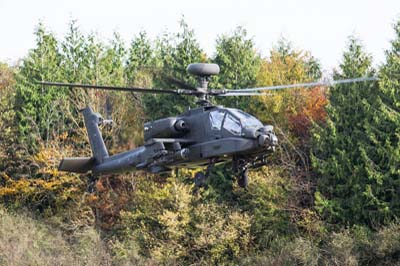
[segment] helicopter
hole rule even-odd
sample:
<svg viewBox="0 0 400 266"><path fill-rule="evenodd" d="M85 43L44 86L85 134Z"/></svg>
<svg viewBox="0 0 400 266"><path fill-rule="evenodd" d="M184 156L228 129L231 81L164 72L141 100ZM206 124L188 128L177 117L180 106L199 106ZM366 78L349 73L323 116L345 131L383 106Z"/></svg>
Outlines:
<svg viewBox="0 0 400 266"><path fill-rule="evenodd" d="M359 78L264 87L229 90L225 89L211 89L207 87L211 76L219 74L220 69L217 64L203 63L188 64L187 72L198 77L198 86L194 87L174 78L169 80L183 89L158 89L81 84L54 82L37 82L45 86L126 91L143 93L185 95L196 96L198 106L178 115L144 123L144 145L131 150L109 156L99 126L110 121L104 119L89 106L81 110L87 132L92 153L92 157L83 157L63 158L59 165L58 170L77 173L83 173L92 172L95 176L100 175L141 170L155 174L168 173L174 169L185 168L206 168L205 172L199 171L195 173L194 181L197 186L203 186L214 165L231 162L231 168L239 186L245 188L248 184L248 170L258 168L267 164L268 158L275 150L278 145L278 139L274 131L273 125L266 125L250 114L238 109L215 105L210 102L210 97L249 96L258 96L265 95L264 91L302 87L329 86L337 84L376 80L376 77L363 77Z"/></svg>

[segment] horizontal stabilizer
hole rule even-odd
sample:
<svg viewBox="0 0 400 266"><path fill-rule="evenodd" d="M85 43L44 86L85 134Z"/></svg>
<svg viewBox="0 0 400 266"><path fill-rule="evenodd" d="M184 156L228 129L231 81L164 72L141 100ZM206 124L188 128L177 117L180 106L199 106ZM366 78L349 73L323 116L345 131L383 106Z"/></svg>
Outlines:
<svg viewBox="0 0 400 266"><path fill-rule="evenodd" d="M72 172L77 173L85 173L89 171L93 168L94 165L96 160L92 157L75 157L73 158L64 158L61 162L58 169L60 171Z"/></svg>

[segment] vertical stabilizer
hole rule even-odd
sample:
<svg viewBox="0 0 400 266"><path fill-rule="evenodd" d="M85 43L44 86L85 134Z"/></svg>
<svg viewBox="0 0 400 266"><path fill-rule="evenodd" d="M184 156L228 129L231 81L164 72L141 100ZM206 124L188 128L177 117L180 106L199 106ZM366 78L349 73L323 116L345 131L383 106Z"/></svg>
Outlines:
<svg viewBox="0 0 400 266"><path fill-rule="evenodd" d="M102 123L102 118L100 114L94 112L90 107L86 107L86 108L82 110L84 118L84 120L88 135L90 144L92 151L94 157L98 163L102 163L104 159L109 156L103 139L100 131L98 126Z"/></svg>

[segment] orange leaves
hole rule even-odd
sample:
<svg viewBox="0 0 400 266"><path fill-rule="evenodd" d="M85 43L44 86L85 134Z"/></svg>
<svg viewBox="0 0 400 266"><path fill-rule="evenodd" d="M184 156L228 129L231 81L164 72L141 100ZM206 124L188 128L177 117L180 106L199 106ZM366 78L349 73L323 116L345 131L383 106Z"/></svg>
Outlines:
<svg viewBox="0 0 400 266"><path fill-rule="evenodd" d="M320 87L309 89L303 89L295 92L301 97L297 97L301 103L296 106L297 108L288 114L289 126L292 131L296 136L308 139L310 126L312 125L312 122L320 123L324 121L326 116L325 106L327 105L328 101L326 97L325 89Z"/></svg>
<svg viewBox="0 0 400 266"><path fill-rule="evenodd" d="M86 199L87 203L94 209L97 216L98 223L102 229L107 230L112 229L115 224L120 218L120 212L125 209L129 200L133 195L133 187L131 183L131 179L125 176L104 176L95 182L95 190L97 191L90 195Z"/></svg>

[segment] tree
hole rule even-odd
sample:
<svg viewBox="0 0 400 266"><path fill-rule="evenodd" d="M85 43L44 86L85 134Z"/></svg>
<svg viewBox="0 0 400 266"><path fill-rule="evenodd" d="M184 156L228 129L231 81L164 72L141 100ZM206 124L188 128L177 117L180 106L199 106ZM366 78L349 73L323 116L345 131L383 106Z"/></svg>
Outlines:
<svg viewBox="0 0 400 266"><path fill-rule="evenodd" d="M387 51L387 62L382 68L380 72L381 79L379 83L371 82L338 85L330 89L330 104L327 109L329 119L325 126L316 126L313 136L314 145L312 162L314 169L318 173L316 199L316 209L331 222L342 222L348 224L358 223L372 225L379 223L386 222L400 214L399 179L400 152L399 139L400 117L399 109L400 103L398 76L400 67L398 58L400 34L400 28L396 28L397 39L392 42L392 50ZM374 75L374 71L371 66L371 57L363 51L363 47L357 39L351 38L340 67L340 71L335 72L334 78L349 78Z"/></svg>
<svg viewBox="0 0 400 266"><path fill-rule="evenodd" d="M151 75L149 75L149 70L151 67L155 67L155 59L154 50L147 36L146 32L142 31L136 36L134 38L131 43L128 54L128 58L126 61L126 65L125 70L128 84L138 86L143 86L151 85L151 82L145 82L145 77L150 77L151 81Z"/></svg>
<svg viewBox="0 0 400 266"><path fill-rule="evenodd" d="M153 75L152 71L156 66L155 52L151 42L148 38L146 32L143 31L134 37L129 48L125 65L125 73L127 85L137 87L149 88L153 87ZM124 108L119 115L120 119L119 124L128 129L123 134L123 140L132 144L129 146L135 146L143 141L142 132L143 123L145 122L146 118L143 101L146 96L139 93L130 93L123 99L127 104L123 105Z"/></svg>
<svg viewBox="0 0 400 266"><path fill-rule="evenodd" d="M0 171L4 170L6 166L6 162L8 158L8 151L12 143L15 142L15 128L13 123L15 112L13 107L15 94L14 85L15 87L15 69L11 68L6 64L0 62L0 133Z"/></svg>
<svg viewBox="0 0 400 266"><path fill-rule="evenodd" d="M62 72L60 71L61 57L58 47L57 41L52 33L47 32L43 24L40 23L35 32L36 38L36 48L30 51L29 55L24 59L19 71L17 78L15 103L16 117L16 122L19 133L19 143L25 144L27 149L36 149L38 139L42 139L48 141L61 132L64 127L63 112L59 107L61 102L65 102L68 91L58 88L46 88L35 83L38 81L45 81L60 80L62 77ZM59 103L55 104L56 100Z"/></svg>
<svg viewBox="0 0 400 266"><path fill-rule="evenodd" d="M255 48L255 45L253 40L247 36L247 31L241 27L237 27L233 33L229 35L223 35L218 38L216 44L216 53L215 57L212 61L220 66L220 75L213 77L210 87L214 88L237 89L250 87L254 86L261 62L260 57ZM247 109L250 99L245 97L230 97L225 99L219 99L219 102L227 106Z"/></svg>
<svg viewBox="0 0 400 266"><path fill-rule="evenodd" d="M307 82L313 81L321 77L321 72L319 62L308 52L294 49L292 44L283 38L270 52L269 58L262 60L260 69L257 75L257 86L268 86L289 84ZM282 128L289 128L288 121L289 115L295 115L300 112L306 104L307 98L302 89L277 91L272 94L255 98L251 105L251 109L262 121L277 124Z"/></svg>
<svg viewBox="0 0 400 266"><path fill-rule="evenodd" d="M197 84L196 77L189 76L186 71L187 66L191 63L205 61L205 56L199 45L198 41L195 38L194 32L186 23L183 18L180 22L181 31L175 34L166 34L157 40L155 64L161 66L160 70L160 75L155 75L153 82L155 87L167 89L175 89L180 88L170 82L166 76L174 77L187 83L193 85ZM145 106L149 119L153 119L180 114L186 110L187 106L195 106L196 98L188 96L164 95L144 95L143 97Z"/></svg>
<svg viewBox="0 0 400 266"><path fill-rule="evenodd" d="M274 125L279 141L280 147L276 154L279 159L279 164L284 166L284 168L296 172L296 175L308 175L309 161L309 130L313 122L323 121L325 117L325 113L324 108L327 102L325 95L325 91L321 88L300 88L296 89L292 89L273 91L268 92L265 96L253 97L249 105L250 112L257 116L264 123ZM287 84L300 83L314 81L322 76L319 63L309 52L295 49L291 43L285 39L281 39L273 48L270 52L270 56L261 60L261 66L257 75L257 82L256 86L260 87Z"/></svg>

